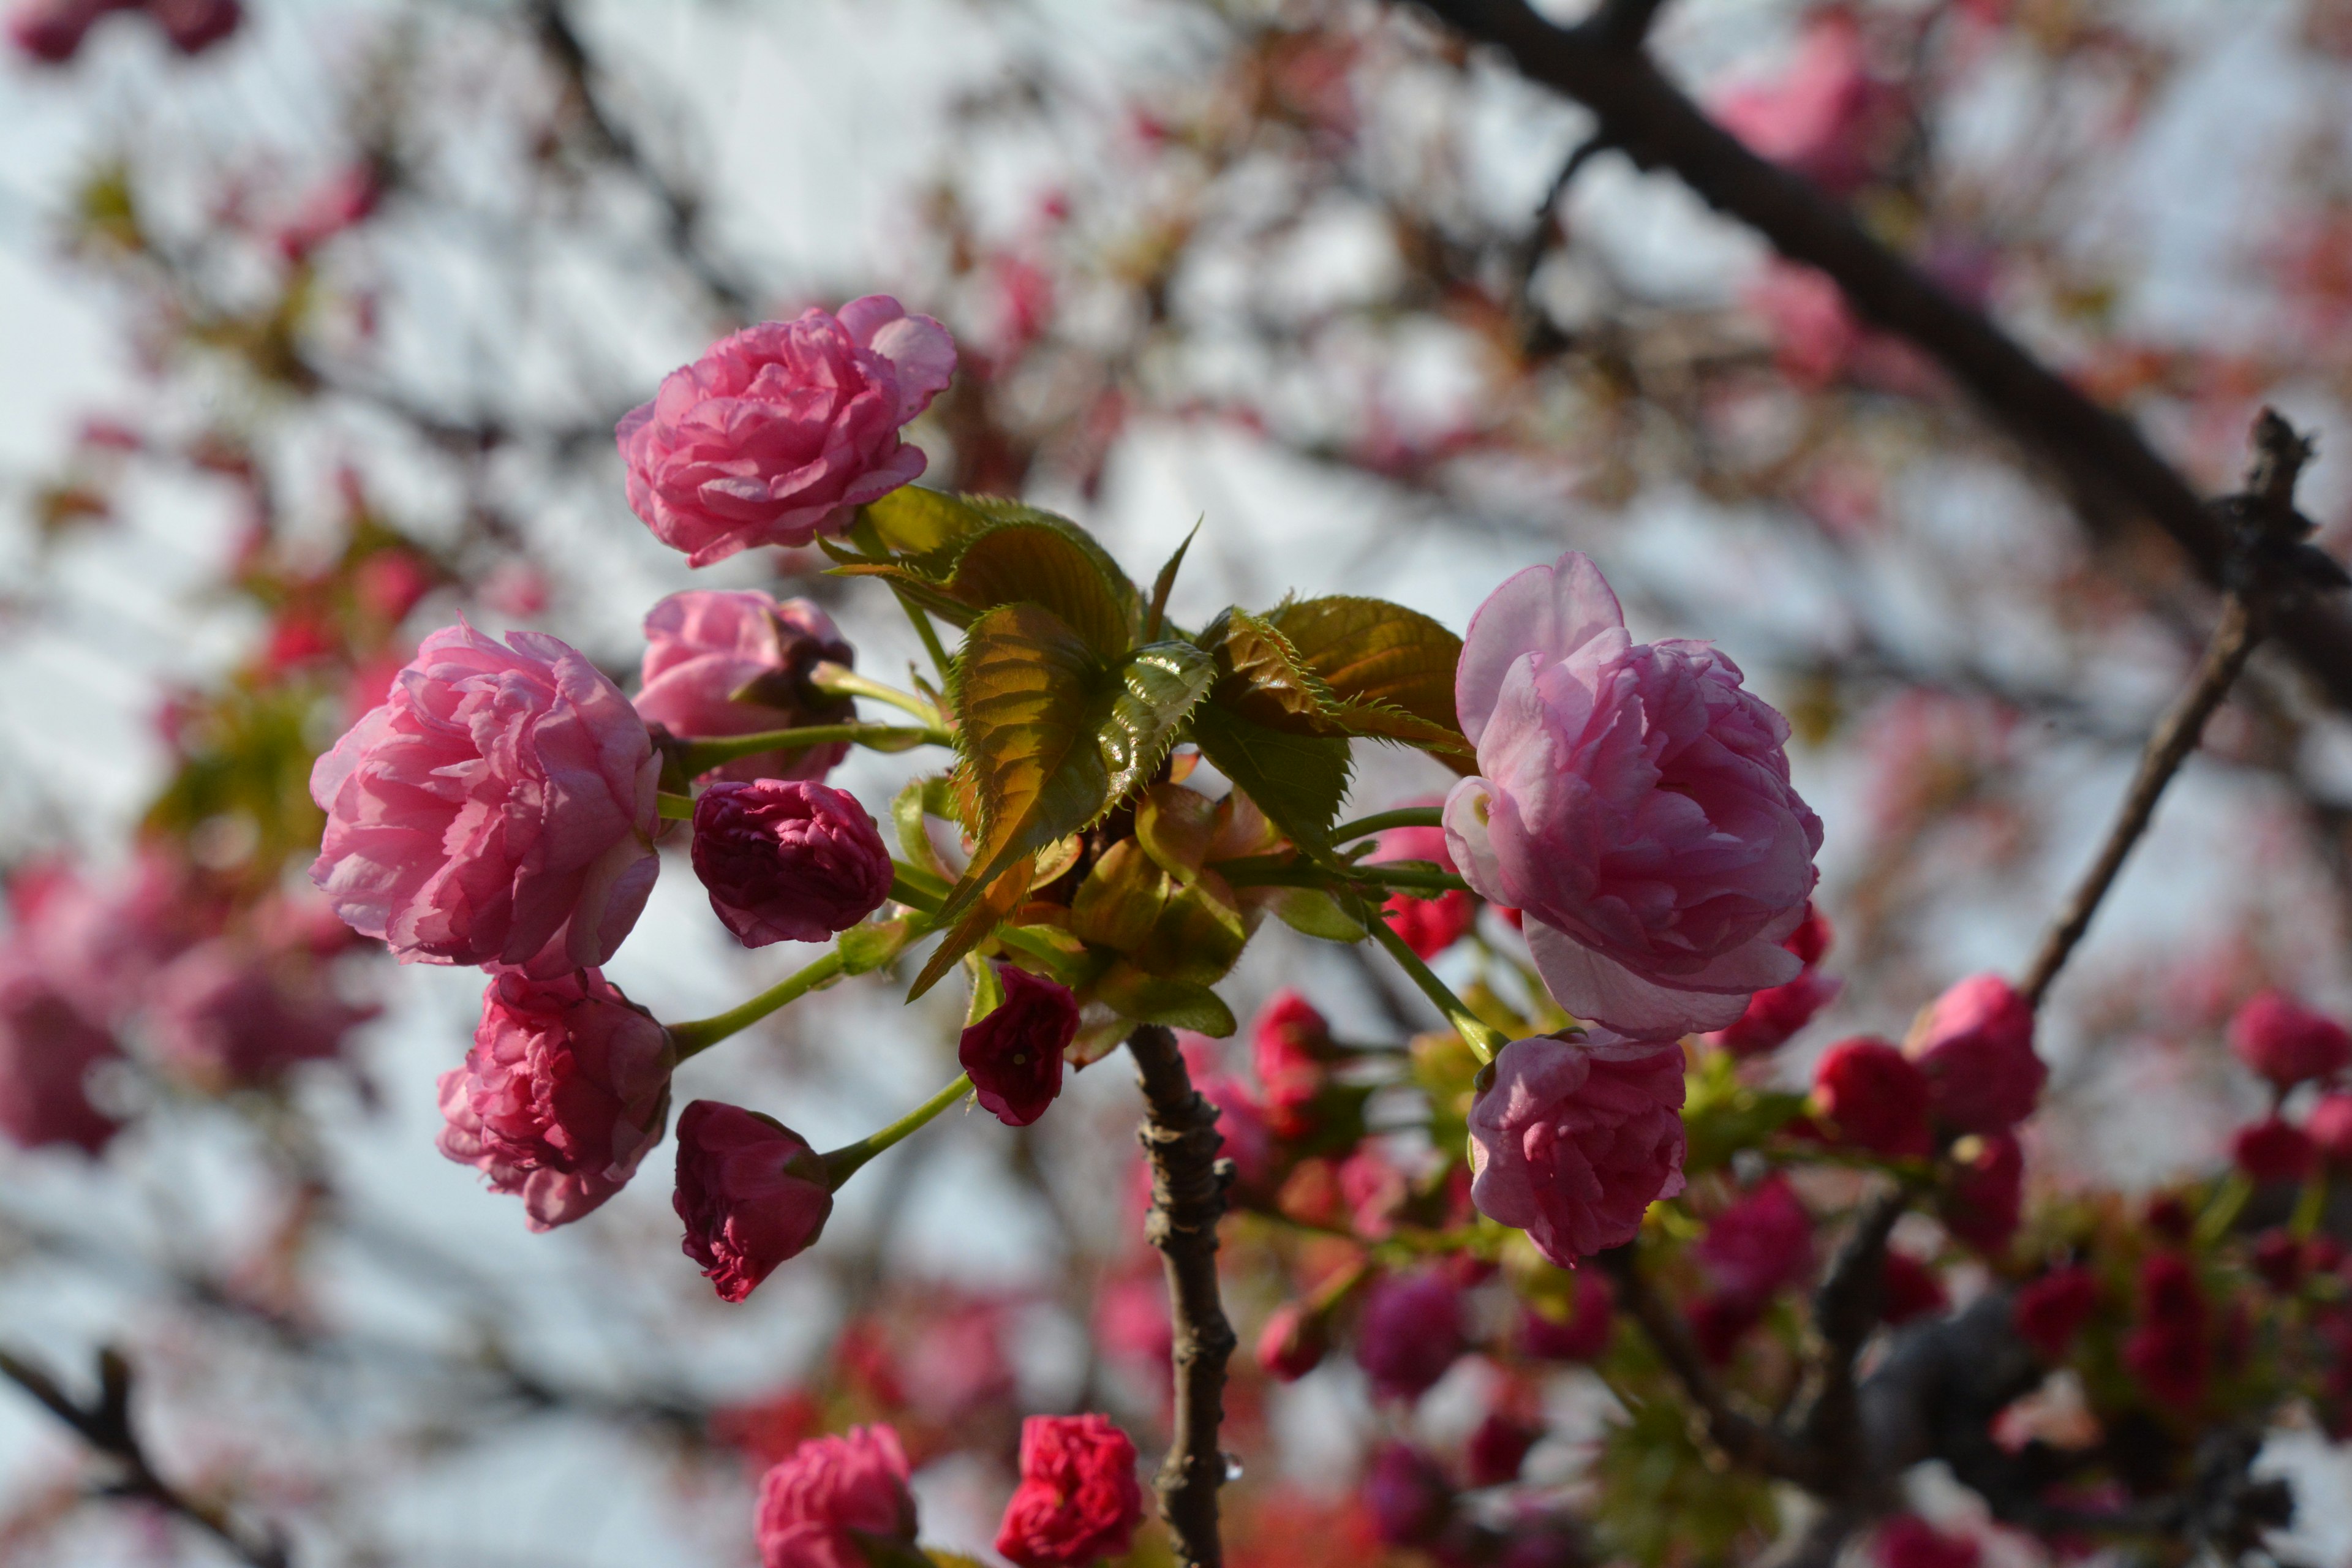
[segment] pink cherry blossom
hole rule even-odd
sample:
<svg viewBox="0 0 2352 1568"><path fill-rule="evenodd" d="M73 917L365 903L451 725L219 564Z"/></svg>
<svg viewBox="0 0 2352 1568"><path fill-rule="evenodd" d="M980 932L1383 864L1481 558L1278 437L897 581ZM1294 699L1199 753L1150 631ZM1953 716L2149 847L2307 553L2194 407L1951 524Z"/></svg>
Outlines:
<svg viewBox="0 0 2352 1568"><path fill-rule="evenodd" d="M1633 1239L1651 1203L1682 1191L1685 1137L1679 1112L1685 1098L1684 1058L1672 1041L1641 1040L1595 1029L1580 1037L1535 1037L1509 1043L1493 1062L1494 1083L1475 1099L1469 1118L1474 1201L1480 1212L1503 1224L1526 1229L1543 1255L1561 1266Z"/></svg>
<svg viewBox="0 0 2352 1568"><path fill-rule="evenodd" d="M625 415L616 428L631 507L662 542L689 552L689 564L701 567L758 544L801 546L849 527L856 509L918 478L927 466L922 450L901 443L899 433L950 382L957 359L952 340L940 324L878 294L852 300L835 316L813 308L791 322L765 322L721 340L695 363L666 376L654 400Z"/></svg>
<svg viewBox="0 0 2352 1568"><path fill-rule="evenodd" d="M823 1161L798 1134L766 1117L720 1101L696 1100L678 1118L678 1144L674 1206L686 1228L682 1249L711 1278L721 1300L740 1303L779 1265L815 1243L831 1214L832 1194Z"/></svg>
<svg viewBox="0 0 2352 1568"><path fill-rule="evenodd" d="M94 1067L121 1055L113 1037L58 988L18 950L0 956L0 1133L23 1148L68 1143L95 1156L119 1131L117 1121L90 1102L88 1079Z"/></svg>
<svg viewBox="0 0 2352 1568"><path fill-rule="evenodd" d="M680 738L718 738L847 721L855 717L854 702L816 690L808 680L818 663L853 664L855 653L826 613L805 598L779 601L762 591L694 591L673 594L656 605L642 623L646 641L635 708L642 718ZM821 780L847 754L846 742L739 758L709 774L724 780Z"/></svg>
<svg viewBox="0 0 2352 1568"><path fill-rule="evenodd" d="M592 968L541 982L512 969L495 973L484 994L482 1016L466 1062L439 1079L439 1105L446 1121L438 1146L446 1158L480 1168L495 1191L522 1194L530 1228L539 1232L579 1219L619 1192L660 1138L666 1122L675 1051L667 1031Z"/></svg>
<svg viewBox="0 0 2352 1568"><path fill-rule="evenodd" d="M517 630L503 646L463 624L428 636L382 705L368 712L312 769L311 795L329 817L312 879L353 929L385 941L402 962L519 965L541 977L603 963L616 950L638 917L659 867L655 849L658 759L645 726L616 687L574 649L545 635Z"/></svg>
<svg viewBox="0 0 2352 1568"><path fill-rule="evenodd" d="M2231 1051L2251 1068L2284 1090L2308 1079L2327 1078L2352 1064L2352 1034L2335 1019L2309 1008L2284 992L2265 990L2247 1002L2231 1018L2227 1037Z"/></svg>
<svg viewBox="0 0 2352 1568"><path fill-rule="evenodd" d="M190 949L157 975L149 1001L148 1031L161 1054L189 1075L212 1085L265 1083L298 1062L331 1059L340 1055L349 1032L381 1011L374 1005L355 1005L339 997L322 966L290 955L272 957L235 938L218 938Z"/></svg>
<svg viewBox="0 0 2352 1568"><path fill-rule="evenodd" d="M1523 910L1523 929L1545 984L1571 1015L1624 1036L1653 1040L1732 1025L1755 992L1795 979L1803 963L1780 944L1804 920L1822 827L1789 781L1786 720L1743 687L1738 667L1706 644L1632 642L1614 595L1591 560L1574 552L1509 578L1474 616L1456 673L1457 714L1477 751L1481 774L1457 784L1444 806L1448 845L1465 879L1488 900Z"/></svg>
<svg viewBox="0 0 2352 1568"><path fill-rule="evenodd" d="M866 1568L872 1560L859 1542L860 1535L911 1547L917 1532L916 1505L908 1487L909 1465L895 1430L877 1424L808 1441L767 1472L761 1484L755 1523L763 1568Z"/></svg>
<svg viewBox="0 0 2352 1568"><path fill-rule="evenodd" d="M710 786L695 804L691 861L719 920L747 948L783 942L822 942L858 922L887 899L893 874L892 862L874 821L852 795L820 783L768 779L749 783L724 782Z"/></svg>
<svg viewBox="0 0 2352 1568"><path fill-rule="evenodd" d="M2032 1113L2049 1072L2035 1051L2033 1009L2007 981L1987 973L1956 983L1922 1014L1904 1048L1928 1079L1931 1108L1938 1121L1963 1131L1990 1134L2006 1131Z"/></svg>

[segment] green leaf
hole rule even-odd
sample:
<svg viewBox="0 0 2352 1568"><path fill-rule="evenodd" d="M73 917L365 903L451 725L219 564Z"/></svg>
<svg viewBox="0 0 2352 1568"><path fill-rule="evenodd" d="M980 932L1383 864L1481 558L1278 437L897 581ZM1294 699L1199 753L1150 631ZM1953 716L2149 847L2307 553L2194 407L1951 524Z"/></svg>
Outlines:
<svg viewBox="0 0 2352 1568"><path fill-rule="evenodd" d="M1025 900L1031 883L1034 857L1024 854L970 898L960 919L927 963L909 989L908 1002L919 997L992 933Z"/></svg>
<svg viewBox="0 0 2352 1568"><path fill-rule="evenodd" d="M1124 962L1110 968L1095 988L1096 996L1125 1017L1141 1023L1156 1023L1173 1027L1192 1029L1216 1038L1229 1037L1238 1027L1233 1014L1215 992L1204 986L1151 975Z"/></svg>
<svg viewBox="0 0 2352 1568"><path fill-rule="evenodd" d="M1189 883L1203 864L1216 835L1219 802L1180 784L1165 782L1150 785L1137 800L1135 838L1156 864L1181 881Z"/></svg>
<svg viewBox="0 0 2352 1568"><path fill-rule="evenodd" d="M1007 864L1090 826L1155 772L1188 715L1198 706L1214 673L1209 656L1189 644L1165 643L1140 648L1108 669L1060 618L1033 604L1018 603L994 608L974 624L957 658L954 701L961 749L976 796L981 828L971 867L945 903L941 919L953 921Z"/></svg>
<svg viewBox="0 0 2352 1568"><path fill-rule="evenodd" d="M924 555L942 550L987 526L987 517L957 496L908 484L862 508L863 514L890 550L904 555Z"/></svg>
<svg viewBox="0 0 2352 1568"><path fill-rule="evenodd" d="M1804 1110L1807 1102L1804 1095L1760 1089L1740 1081L1729 1053L1715 1052L1703 1058L1697 1069L1689 1074L1684 1118L1687 1137L1685 1170L1693 1174L1727 1163L1738 1151L1759 1146Z"/></svg>
<svg viewBox="0 0 2352 1568"><path fill-rule="evenodd" d="M1347 791L1350 764L1347 741L1340 737L1291 734L1251 721L1213 697L1192 712L1192 731L1203 756L1240 789L1304 854L1328 863L1334 859L1328 836Z"/></svg>
<svg viewBox="0 0 2352 1568"><path fill-rule="evenodd" d="M1307 935L1327 941L1350 943L1365 940L1369 933L1367 926L1344 908L1330 893L1320 889L1278 887L1261 889L1259 895L1282 922Z"/></svg>
<svg viewBox="0 0 2352 1568"><path fill-rule="evenodd" d="M952 699L959 728L958 742L976 795L980 818L973 862L942 912L950 919L1012 861L1090 823L1107 805L1108 768L1088 722L1107 695L1107 673L1087 645L1054 614L1023 602L992 609L972 625L955 659Z"/></svg>
<svg viewBox="0 0 2352 1568"><path fill-rule="evenodd" d="M1434 619L1384 600L1352 596L1330 596L1281 605L1265 618L1286 637L1296 655L1348 709L1350 732L1404 742L1433 751L1452 763L1472 754L1458 728L1454 686L1462 647L1460 638Z"/></svg>
<svg viewBox="0 0 2352 1568"><path fill-rule="evenodd" d="M1127 954L1147 941L1175 889L1170 875L1155 864L1135 840L1120 840L1097 860L1074 895L1070 907L1070 931L1085 942Z"/></svg>
<svg viewBox="0 0 2352 1568"><path fill-rule="evenodd" d="M863 923L841 934L836 942L845 975L861 974L879 968L894 960L912 940L914 921L909 917L903 916L889 921Z"/></svg>
<svg viewBox="0 0 2352 1568"><path fill-rule="evenodd" d="M880 577L951 624L967 626L980 614L1004 604L1025 601L1051 609L1106 658L1123 655L1137 643L1143 613L1137 590L1108 552L1079 525L1049 512L994 498L965 497L951 500L964 524L935 548L888 561L845 559L834 574Z"/></svg>
<svg viewBox="0 0 2352 1568"><path fill-rule="evenodd" d="M1144 626L1143 636L1146 640L1156 640L1160 637L1164 624L1166 606L1181 564L1201 526L1198 521L1156 576Z"/></svg>
<svg viewBox="0 0 2352 1568"><path fill-rule="evenodd" d="M1345 734L1341 702L1325 681L1312 672L1280 631L1269 622L1236 606L1223 612L1201 635L1200 643L1214 654L1218 674L1215 696L1221 704L1256 724L1297 734L1328 736Z"/></svg>
<svg viewBox="0 0 2352 1568"><path fill-rule="evenodd" d="M925 820L930 816L954 821L952 794L947 775L930 775L911 780L893 800L892 817L902 857L910 864L946 879L951 876L929 835Z"/></svg>
<svg viewBox="0 0 2352 1568"><path fill-rule="evenodd" d="M1214 871L1204 871L1189 886L1169 896L1145 939L1130 952L1133 964L1162 978L1209 985L1224 977L1238 959L1248 939L1248 927L1230 886Z"/></svg>

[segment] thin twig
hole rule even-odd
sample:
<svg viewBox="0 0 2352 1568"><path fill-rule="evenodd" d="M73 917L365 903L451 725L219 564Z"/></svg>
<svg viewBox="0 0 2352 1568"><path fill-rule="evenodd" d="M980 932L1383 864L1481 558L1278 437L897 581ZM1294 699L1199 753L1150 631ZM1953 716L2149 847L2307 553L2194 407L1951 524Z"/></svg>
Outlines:
<svg viewBox="0 0 2352 1568"><path fill-rule="evenodd" d="M1801 1455L1773 1428L1735 1407L1701 1355L1685 1322L1641 1275L1632 1244L1600 1254L1592 1260L1609 1273L1620 1303L1638 1323L1705 1419L1709 1437L1730 1458L1779 1479L1802 1482L1810 1479Z"/></svg>
<svg viewBox="0 0 2352 1568"><path fill-rule="evenodd" d="M1627 50L1637 49L1643 44L1666 0L1604 0L1584 25L1614 47Z"/></svg>
<svg viewBox="0 0 2352 1568"><path fill-rule="evenodd" d="M2187 690L2165 714L2151 735L2118 816L2098 856L2045 936L2019 989L2029 1005L2036 1006L2078 943L2133 847L2147 829L2162 793L2183 762L2198 746L2207 721L2221 704L2253 651L2261 634L2254 611L2244 593L2233 591L2225 596L2221 617Z"/></svg>
<svg viewBox="0 0 2352 1568"><path fill-rule="evenodd" d="M1906 338L1934 358L2014 439L2055 464L2082 497L2150 518L2174 538L2208 582L2221 587L2232 552L2231 530L2128 422L2095 403L1998 327L1864 229L1850 211L1804 179L1764 159L1712 121L1642 52L1622 49L1592 22L1568 28L1548 22L1523 0L1418 0L1425 9L1469 37L1501 47L1524 75L1580 101L1599 117L1599 131L1643 167L1670 170L1709 205L1755 229L1785 257L1821 269L1837 282L1862 318ZM2352 619L2334 606L2306 602L2278 608L2273 629L2341 709L2352 709ZM2105 513L2085 509L2094 522Z"/></svg>
<svg viewBox="0 0 2352 1568"><path fill-rule="evenodd" d="M107 1349L99 1354L100 1392L89 1406L79 1403L43 1371L10 1352L0 1350L0 1374L17 1385L81 1437L88 1447L121 1467L122 1479L105 1488L105 1495L147 1501L199 1527L251 1568L287 1568L289 1561L284 1542L273 1528L256 1532L240 1524L224 1508L194 1500L162 1479L151 1464L130 1420L131 1369L121 1354Z"/></svg>
<svg viewBox="0 0 2352 1568"><path fill-rule="evenodd" d="M1872 1468L1866 1462L1856 1389L1855 1364L1864 1344L1882 1316L1886 1247L1892 1230L1907 1207L1908 1193L1899 1184L1878 1193L1865 1204L1814 1292L1812 1319L1820 1341L1818 1390L1795 1425L1801 1444L1817 1471L1819 1481L1848 1504L1866 1494Z"/></svg>
<svg viewBox="0 0 2352 1568"><path fill-rule="evenodd" d="M1191 1568L1220 1568L1217 1492L1226 1479L1226 1460L1218 1444L1226 1363L1238 1341L1222 1308L1217 1270L1217 1224L1225 1211L1234 1164L1219 1158L1218 1110L1194 1090L1173 1034L1162 1026L1142 1026L1128 1038L1148 1108L1139 1135L1152 1169L1152 1203L1146 1237L1162 1255L1170 1289L1173 1333L1174 1417L1171 1447L1155 1482L1161 1513L1171 1531L1178 1561Z"/></svg>

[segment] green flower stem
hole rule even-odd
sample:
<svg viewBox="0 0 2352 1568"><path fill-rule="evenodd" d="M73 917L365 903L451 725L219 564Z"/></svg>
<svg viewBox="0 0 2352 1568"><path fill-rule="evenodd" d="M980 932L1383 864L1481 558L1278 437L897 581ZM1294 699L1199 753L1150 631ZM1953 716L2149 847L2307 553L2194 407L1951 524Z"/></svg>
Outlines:
<svg viewBox="0 0 2352 1568"><path fill-rule="evenodd" d="M1435 892L1451 891L1473 891L1468 883L1459 876L1432 868L1424 869L1409 864L1391 867L1362 867L1355 873L1357 879L1398 889Z"/></svg>
<svg viewBox="0 0 2352 1568"><path fill-rule="evenodd" d="M1491 1063L1501 1048L1510 1041L1501 1033L1482 1021L1439 979L1389 925L1385 919L1376 917L1370 922L1372 935L1445 1016L1483 1063Z"/></svg>
<svg viewBox="0 0 2352 1568"><path fill-rule="evenodd" d="M1340 843L1372 835L1391 828L1408 826L1442 827L1443 807L1402 808L1370 816L1344 824L1334 829L1330 836L1333 843Z"/></svg>
<svg viewBox="0 0 2352 1568"><path fill-rule="evenodd" d="M837 948L733 1009L707 1018L669 1026L669 1034L676 1044L677 1059L684 1061L844 974L845 961Z"/></svg>
<svg viewBox="0 0 2352 1568"><path fill-rule="evenodd" d="M827 694L867 698L893 706L919 719L927 728L938 728L941 722L940 715L933 705L922 698L858 674L844 666L827 662L817 665L810 679L810 684Z"/></svg>
<svg viewBox="0 0 2352 1568"><path fill-rule="evenodd" d="M906 1116L863 1139L822 1155L831 1188L837 1191L862 1165L929 1123L958 1100L972 1088L969 1075L960 1074L954 1080Z"/></svg>
<svg viewBox="0 0 2352 1568"><path fill-rule="evenodd" d="M943 904L950 890L948 883L930 873L906 862L894 859L890 897L898 902L928 914L936 912Z"/></svg>
<svg viewBox="0 0 2352 1568"><path fill-rule="evenodd" d="M807 726L735 736L684 740L680 765L686 775L692 778L727 763L769 751L803 749L818 744L848 742L886 752L904 751L921 744L951 745L951 740L940 726L909 727L855 723Z"/></svg>
<svg viewBox="0 0 2352 1568"><path fill-rule="evenodd" d="M1344 875L1332 873L1286 855L1250 857L1212 864L1208 868L1215 870L1234 889L1273 886L1328 888L1345 882L1433 893L1453 890L1472 891L1463 878L1431 868L1410 864L1351 867Z"/></svg>
<svg viewBox="0 0 2352 1568"><path fill-rule="evenodd" d="M664 792L657 795L658 816L662 820L692 821L696 802L691 796Z"/></svg>
<svg viewBox="0 0 2352 1568"><path fill-rule="evenodd" d="M918 633L942 679L948 676L950 667L950 658L940 641L928 613L901 588L894 584L892 587L893 594Z"/></svg>

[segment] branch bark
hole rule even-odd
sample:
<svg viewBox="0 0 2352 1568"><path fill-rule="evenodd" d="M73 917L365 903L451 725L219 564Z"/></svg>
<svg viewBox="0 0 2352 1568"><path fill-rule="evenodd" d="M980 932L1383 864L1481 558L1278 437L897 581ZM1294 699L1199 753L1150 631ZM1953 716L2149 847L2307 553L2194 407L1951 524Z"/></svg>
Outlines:
<svg viewBox="0 0 2352 1568"><path fill-rule="evenodd" d="M131 1368L120 1354L109 1349L99 1355L100 1391L87 1407L77 1401L42 1370L5 1351L0 1351L0 1376L13 1383L75 1432L88 1446L121 1467L121 1479L106 1489L107 1495L146 1501L199 1527L250 1568L289 1568L287 1547L273 1528L257 1531L239 1523L225 1508L194 1500L162 1479L153 1468L130 1419Z"/></svg>
<svg viewBox="0 0 2352 1568"><path fill-rule="evenodd" d="M1147 1116L1139 1133L1152 1173L1152 1200L1146 1237L1162 1255L1171 1303L1175 1399L1171 1447L1155 1482L1161 1516L1170 1527L1178 1561L1191 1568L1222 1568L1217 1493L1226 1478L1226 1461L1218 1443L1226 1364L1238 1341L1222 1308L1217 1269L1217 1225L1225 1211L1234 1166L1219 1157L1218 1110L1194 1089L1172 1032L1160 1026L1142 1026L1127 1041L1146 1100Z"/></svg>
<svg viewBox="0 0 2352 1568"><path fill-rule="evenodd" d="M1829 274L1863 318L1908 339L1929 354L2020 444L2051 460L2082 496L2148 517L2172 536L2207 582L2222 586L2231 551L2231 531L2127 421L2093 402L1995 326L1864 231L1847 211L1806 181L1758 156L1707 117L1640 51L1622 47L1597 24L1558 27L1519 0L1418 0L1425 10L1469 37L1504 49L1522 74L1580 101L1600 118L1599 134L1645 168L1671 170L1713 207L1755 228L1783 255ZM2352 620L2336 608L2307 601L2280 609L2272 629L2340 709L2352 710Z"/></svg>

